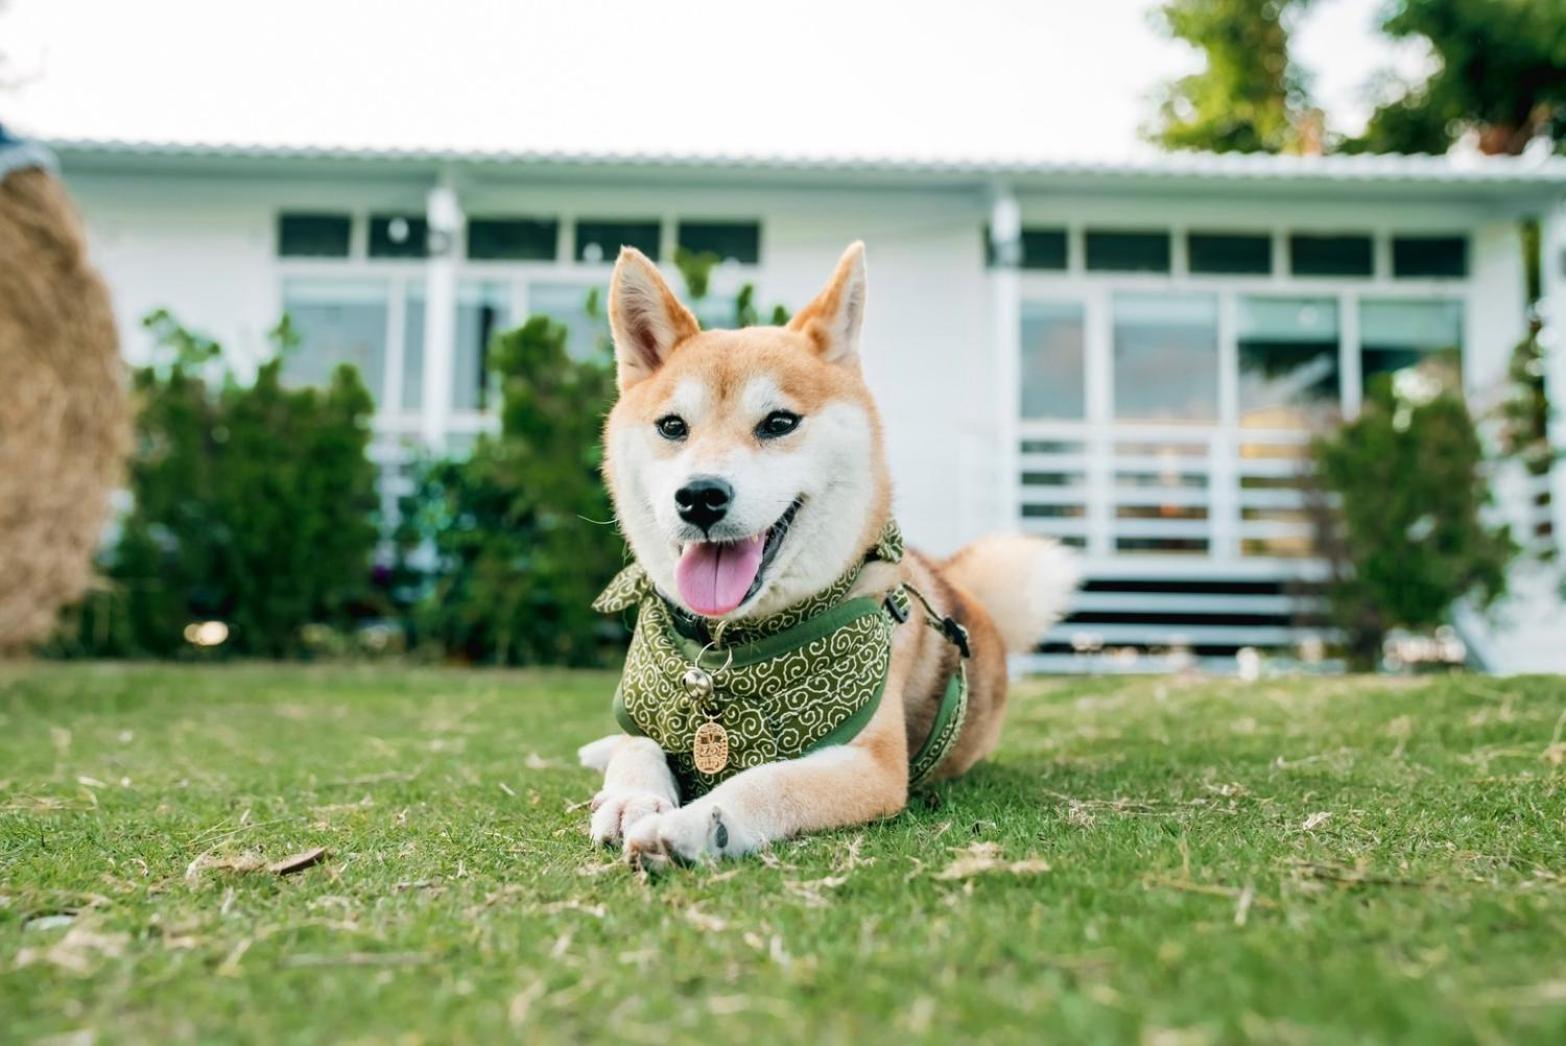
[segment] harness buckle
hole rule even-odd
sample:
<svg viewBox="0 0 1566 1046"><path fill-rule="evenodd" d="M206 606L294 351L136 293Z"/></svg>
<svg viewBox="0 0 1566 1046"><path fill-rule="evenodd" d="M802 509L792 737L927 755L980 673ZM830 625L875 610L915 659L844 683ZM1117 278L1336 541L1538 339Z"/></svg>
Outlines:
<svg viewBox="0 0 1566 1046"><path fill-rule="evenodd" d="M948 615L941 620L940 629L945 637L952 643L957 646L963 658L971 658L971 652L968 633L965 627Z"/></svg>
<svg viewBox="0 0 1566 1046"><path fill-rule="evenodd" d="M886 595L883 606L898 625L904 623L909 619L910 611L906 598L900 602L896 597L898 591L894 590Z"/></svg>

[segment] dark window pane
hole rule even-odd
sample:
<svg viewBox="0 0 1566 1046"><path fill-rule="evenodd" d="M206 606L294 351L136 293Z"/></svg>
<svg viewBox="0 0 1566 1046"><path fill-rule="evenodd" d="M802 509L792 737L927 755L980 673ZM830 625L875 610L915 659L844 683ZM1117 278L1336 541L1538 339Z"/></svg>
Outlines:
<svg viewBox="0 0 1566 1046"><path fill-rule="evenodd" d="M1036 270L1064 271L1068 264L1067 232L1063 229L1042 228L1023 228L1020 233L1020 268ZM987 265L993 267L996 263L995 251L990 229L987 225L984 232Z"/></svg>
<svg viewBox="0 0 1566 1046"><path fill-rule="evenodd" d="M1241 425L1256 427L1301 427L1333 418L1339 403L1339 329L1337 303L1331 299L1245 298L1238 301L1239 408Z"/></svg>
<svg viewBox="0 0 1566 1046"><path fill-rule="evenodd" d="M1131 272L1168 272L1170 268L1170 235L1165 232L1110 232L1089 230L1086 234L1086 265L1089 270Z"/></svg>
<svg viewBox="0 0 1566 1046"><path fill-rule="evenodd" d="M556 256L559 222L555 219L503 218L475 218L469 220L467 228L467 257L476 260L554 260Z"/></svg>
<svg viewBox="0 0 1566 1046"><path fill-rule="evenodd" d="M1067 235L1065 230L1051 229L1023 229L1021 233L1022 256L1021 267L1025 269L1044 270L1064 270L1067 266Z"/></svg>
<svg viewBox="0 0 1566 1046"><path fill-rule="evenodd" d="M369 256L374 257L407 258L424 258L427 254L427 223L425 217L414 215L372 215L370 221Z"/></svg>
<svg viewBox="0 0 1566 1046"><path fill-rule="evenodd" d="M760 226L758 222L681 221L678 227L678 246L694 253L713 253L722 261L732 260L744 264L757 264L759 260Z"/></svg>
<svg viewBox="0 0 1566 1046"><path fill-rule="evenodd" d="M1189 270L1194 273L1264 275L1272 272L1271 241L1268 236L1206 233L1192 233L1188 236L1188 254Z"/></svg>
<svg viewBox="0 0 1566 1046"><path fill-rule="evenodd" d="M1459 237L1394 237L1393 242L1393 272L1396 277L1459 278L1468 275L1467 238Z"/></svg>
<svg viewBox="0 0 1566 1046"><path fill-rule="evenodd" d="M621 221L581 220L576 223L576 239L575 256L577 261L598 262L613 262L622 246L633 246L656 261L660 256L660 224L656 221Z"/></svg>
<svg viewBox="0 0 1566 1046"><path fill-rule="evenodd" d="M278 216L278 252L281 257L347 257L350 251L351 219L349 215L305 213L286 213Z"/></svg>
<svg viewBox="0 0 1566 1046"><path fill-rule="evenodd" d="M1083 307L1077 303L1049 302L1023 302L1021 309L1021 416L1025 418L1078 419L1085 417L1085 360Z"/></svg>
<svg viewBox="0 0 1566 1046"><path fill-rule="evenodd" d="M1291 271L1295 276L1371 276L1373 271L1372 242L1370 236L1326 236L1292 235L1290 239Z"/></svg>

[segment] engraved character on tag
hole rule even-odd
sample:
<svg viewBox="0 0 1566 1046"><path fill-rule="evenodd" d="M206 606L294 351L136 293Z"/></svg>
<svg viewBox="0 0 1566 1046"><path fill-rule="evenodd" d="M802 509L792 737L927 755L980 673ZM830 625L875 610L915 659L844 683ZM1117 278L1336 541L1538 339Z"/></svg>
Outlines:
<svg viewBox="0 0 1566 1046"><path fill-rule="evenodd" d="M694 765L698 771L710 775L719 773L727 766L729 758L729 745L727 732L723 726L715 721L707 721L697 728L693 741L692 752Z"/></svg>

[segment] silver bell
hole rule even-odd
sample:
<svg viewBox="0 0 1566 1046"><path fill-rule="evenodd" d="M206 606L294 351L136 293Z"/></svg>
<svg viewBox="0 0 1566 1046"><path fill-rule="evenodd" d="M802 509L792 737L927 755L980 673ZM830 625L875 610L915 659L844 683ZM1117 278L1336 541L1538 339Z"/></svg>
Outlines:
<svg viewBox="0 0 1566 1046"><path fill-rule="evenodd" d="M682 683L691 696L700 700L704 700L712 694L713 688L712 676L702 669L694 666L684 672Z"/></svg>

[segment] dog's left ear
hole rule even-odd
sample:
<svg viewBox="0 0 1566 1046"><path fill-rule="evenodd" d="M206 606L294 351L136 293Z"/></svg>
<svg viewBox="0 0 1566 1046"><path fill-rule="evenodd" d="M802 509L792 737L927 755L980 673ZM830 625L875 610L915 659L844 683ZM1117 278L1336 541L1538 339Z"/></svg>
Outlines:
<svg viewBox="0 0 1566 1046"><path fill-rule="evenodd" d="M810 338L817 353L827 362L849 365L858 364L859 339L866 299L865 249L863 242L854 242L844 252L827 286L789 322L788 329L804 334Z"/></svg>
<svg viewBox="0 0 1566 1046"><path fill-rule="evenodd" d="M652 375L679 344L700 332L699 323L668 286L652 261L635 248L623 246L611 278L608 305L609 317L617 364L617 382L621 392Z"/></svg>

